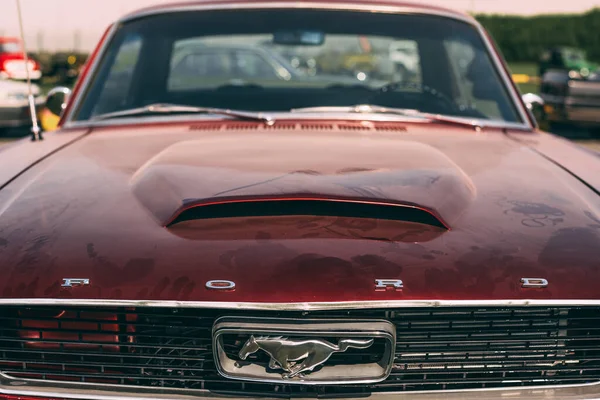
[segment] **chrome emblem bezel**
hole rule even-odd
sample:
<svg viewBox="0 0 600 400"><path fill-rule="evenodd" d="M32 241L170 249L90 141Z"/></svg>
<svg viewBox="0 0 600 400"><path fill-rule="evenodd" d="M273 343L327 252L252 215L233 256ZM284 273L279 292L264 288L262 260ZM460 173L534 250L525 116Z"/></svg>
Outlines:
<svg viewBox="0 0 600 400"><path fill-rule="evenodd" d="M383 381L389 376L393 363L395 352L395 326L386 320L303 320L264 318L223 317L215 321L213 328L213 351L217 370L223 376L231 379L285 384L322 385L372 383ZM349 365L337 365L327 364L333 353L342 353L350 349L355 349L368 351L376 340L379 344L380 356L377 360ZM234 356L224 350L223 336L236 334L247 336L236 351ZM261 352L270 358L269 364L246 361L247 355ZM248 352L240 351L252 341L262 341L262 346L252 345ZM340 338L336 341L328 338Z"/></svg>

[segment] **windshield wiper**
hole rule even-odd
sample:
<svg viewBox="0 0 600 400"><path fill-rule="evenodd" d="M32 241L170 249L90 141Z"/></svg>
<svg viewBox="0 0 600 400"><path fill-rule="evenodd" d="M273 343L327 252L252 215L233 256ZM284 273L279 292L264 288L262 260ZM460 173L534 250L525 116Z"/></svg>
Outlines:
<svg viewBox="0 0 600 400"><path fill-rule="evenodd" d="M479 120L460 117L455 117L423 112L415 109L391 108L374 105L356 105L352 106L335 106L313 107L299 108L290 110L290 112L309 113L313 112L318 113L322 112L327 113L337 112L344 113L359 113L388 114L396 115L419 118L433 122L437 122L469 127L475 130L481 130L484 126Z"/></svg>
<svg viewBox="0 0 600 400"><path fill-rule="evenodd" d="M268 115L261 113L256 113L245 111L206 107L198 107L165 103L157 103L149 105L125 110L106 113L95 116L92 120L97 121L132 116L164 114L162 115L175 114L215 114L228 116L237 119L263 122L271 127L275 122L274 118Z"/></svg>

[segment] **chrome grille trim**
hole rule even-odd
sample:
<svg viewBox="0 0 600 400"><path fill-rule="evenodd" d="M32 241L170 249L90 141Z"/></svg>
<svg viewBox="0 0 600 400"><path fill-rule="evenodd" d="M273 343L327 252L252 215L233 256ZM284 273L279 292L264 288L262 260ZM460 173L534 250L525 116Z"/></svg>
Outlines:
<svg viewBox="0 0 600 400"><path fill-rule="evenodd" d="M370 395L390 391L411 393L427 390L445 392L458 389L475 390L482 388L516 386L586 384L600 381L600 307L594 307L496 307L395 309L293 312L274 311L254 313L258 318L334 320L380 319L393 322L397 333L394 367L388 380L370 385L347 385L340 388L320 386L313 390L295 389L286 384L236 383L223 378L216 372L211 345L211 327L220 316L250 316L248 311L148 308L75 307L55 305L51 307L5 307L0 314L0 370L14 379L89 383L165 389L209 390L213 393L257 397L272 397ZM359 361L357 353L334 361L351 365ZM235 355L238 344L230 342L228 351ZM243 344L246 339L243 332L234 340Z"/></svg>
<svg viewBox="0 0 600 400"><path fill-rule="evenodd" d="M342 11L354 11L388 13L397 13L423 15L432 15L461 21L476 27L480 25L474 18L466 14L449 10L406 5L396 5L366 4L347 2L349 3L328 3L305 0L306 1L288 2L282 1L278 2L270 1L265 2L239 3L230 2L206 4L198 3L167 5L142 9L134 12L121 18L118 22L122 23L159 14L182 12L247 9L249 10L290 9L308 9Z"/></svg>
<svg viewBox="0 0 600 400"><path fill-rule="evenodd" d="M25 379L14 379L0 372L0 394L23 396L85 400L210 400L223 397L206 391L179 389L166 389L81 383L41 381ZM595 400L600 399L600 383L591 383L587 384L550 386L540 386L504 388L473 389L438 391L393 392L375 393L368 397L371 400L504 400L508 397L517 399L524 398L528 400ZM259 397L242 397L228 396L230 400L254 400L281 399L274 397L263 396ZM336 397L342 399L345 397Z"/></svg>

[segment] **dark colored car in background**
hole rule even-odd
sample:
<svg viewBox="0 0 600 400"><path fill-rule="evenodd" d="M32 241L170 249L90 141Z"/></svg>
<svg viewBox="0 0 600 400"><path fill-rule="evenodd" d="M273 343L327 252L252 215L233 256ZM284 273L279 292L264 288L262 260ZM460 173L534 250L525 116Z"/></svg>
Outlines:
<svg viewBox="0 0 600 400"><path fill-rule="evenodd" d="M216 86L231 84L236 85L243 85L249 82L266 84L270 82L275 84L279 81L297 81L303 78L302 74L275 51L258 46L245 45L247 46L221 44L217 45L187 44L175 49L173 57L173 74L176 78L171 79L168 84L171 89L176 90L178 86L182 88L190 89L197 85L203 87L210 84Z"/></svg>
<svg viewBox="0 0 600 400"><path fill-rule="evenodd" d="M87 53L71 52L57 52L59 53L54 53L47 59L47 63L43 67L43 75L46 76L55 78L57 84L66 85L73 85L87 59Z"/></svg>
<svg viewBox="0 0 600 400"><path fill-rule="evenodd" d="M566 47L556 47L543 52L540 58L539 71L539 76L543 76L548 70L561 70L571 72L573 77L577 76L581 78L586 78L598 70L600 67L599 65L587 59L585 51L576 48Z"/></svg>
<svg viewBox="0 0 600 400"><path fill-rule="evenodd" d="M391 1L227 1L164 4L129 14L113 24L87 63L73 91L57 88L48 94L47 108L62 119L58 130L44 134L44 140L23 140L0 150L0 398L109 400L310 399L432 400L499 399L588 400L600 398L600 158L565 140L540 131L527 105L514 85L507 68L486 32L472 17L443 8ZM402 41L414 44L415 74L383 80L350 78L344 65L317 76L286 79L258 47L241 57L237 54L269 39L276 46L309 48L322 53L343 49L340 43L368 43L380 57L390 57L390 45ZM389 63L371 63L375 75L384 76ZM339 59L352 59L358 53L350 47Z"/></svg>
<svg viewBox="0 0 600 400"><path fill-rule="evenodd" d="M545 103L544 109L541 118L552 125L565 125L596 128L600 127L600 66L588 60L582 50L565 47L560 47L549 50L542 55L540 66L540 75L541 79L540 94Z"/></svg>

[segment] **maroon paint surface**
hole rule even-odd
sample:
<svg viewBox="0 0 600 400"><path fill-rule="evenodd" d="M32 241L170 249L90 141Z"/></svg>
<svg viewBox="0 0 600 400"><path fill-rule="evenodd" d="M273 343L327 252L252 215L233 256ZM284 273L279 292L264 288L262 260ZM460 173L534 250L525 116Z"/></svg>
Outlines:
<svg viewBox="0 0 600 400"><path fill-rule="evenodd" d="M178 124L137 127L98 128L28 170L0 192L0 295L4 298L103 298L108 299L288 302L414 299L598 299L600 274L600 196L533 149L564 151L573 155L563 163L600 166L600 159L550 136L533 133L505 134L496 130L480 132L441 125L405 124L405 132L371 131L367 133L327 129L229 129L211 124ZM211 200L228 191L227 196L294 192L326 196L337 190L368 200L407 200L439 211L451 230L395 221L310 216L238 218L184 222L165 229L160 213L170 215L189 198ZM405 288L400 292L374 290L374 279L403 279ZM519 282L522 277L549 279L549 288L540 290L522 289ZM235 292L205 289L207 280L235 280ZM66 278L90 278L91 286L61 290L61 279ZM29 153L26 145L10 151ZM278 180L268 180L272 176L285 176Z"/></svg>
<svg viewBox="0 0 600 400"><path fill-rule="evenodd" d="M369 130L318 128L333 121L298 121L284 122L298 125L294 129L228 122L161 123L61 131L48 135L44 144L23 142L0 152L0 280L0 298L53 298L270 302L445 299L450 300L539 299L599 299L600 270L600 158L552 136L536 132L506 132L493 128L481 132L440 124L368 122ZM408 222L353 218L302 216L228 218L184 222L168 227L164 226L187 205L235 199L293 195L412 205L431 212L447 224L448 230ZM374 279L403 279L403 291L375 291ZM519 282L522 277L547 279L550 283L547 289L522 289ZM208 290L204 284L210 280L232 280L237 284L234 291ZM90 287L61 288L62 278L90 278ZM410 5L383 1L379 5ZM411 4L426 12L432 8ZM75 91L81 90L82 77Z"/></svg>

